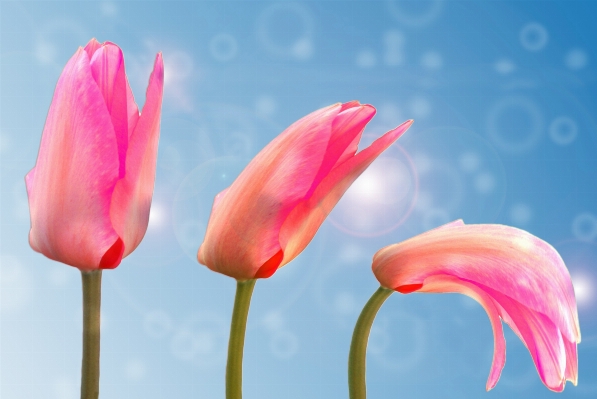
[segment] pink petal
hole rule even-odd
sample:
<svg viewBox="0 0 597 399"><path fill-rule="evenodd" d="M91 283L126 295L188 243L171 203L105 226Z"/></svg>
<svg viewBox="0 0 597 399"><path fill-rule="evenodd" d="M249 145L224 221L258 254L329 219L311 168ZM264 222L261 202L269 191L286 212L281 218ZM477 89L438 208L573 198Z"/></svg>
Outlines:
<svg viewBox="0 0 597 399"><path fill-rule="evenodd" d="M216 210L221 202L222 199L226 194L229 190L229 188L227 188L218 193L214 198L214 202L212 206L212 210L210 216L210 218L208 222L208 226L212 224L212 219L216 213ZM204 245L202 244L199 249L198 252L198 261L202 264L208 264L205 262L207 262L205 258L204 257Z"/></svg>
<svg viewBox="0 0 597 399"><path fill-rule="evenodd" d="M337 166L323 179L310 198L299 203L287 217L280 230L280 242L284 250L285 256L282 265L287 263L299 254L309 243L324 220L348 188L373 161L411 126L413 120L409 120L393 130L388 132L378 139L368 147L343 163Z"/></svg>
<svg viewBox="0 0 597 399"><path fill-rule="evenodd" d="M89 60L92 58L95 51L101 47L101 43L100 43L94 38L92 38L85 47L84 49L88 56Z"/></svg>
<svg viewBox="0 0 597 399"><path fill-rule="evenodd" d="M106 43L94 52L90 62L92 74L101 92L105 102L105 107L110 115L116 136L118 146L119 162L119 177L122 178L125 173L125 166L128 143L128 135L127 92L128 86L125 75L124 58L121 49L113 43Z"/></svg>
<svg viewBox="0 0 597 399"><path fill-rule="evenodd" d="M140 116L138 108L136 103L129 83L127 78L126 85L127 100L128 130L128 137L130 138L138 122Z"/></svg>
<svg viewBox="0 0 597 399"><path fill-rule="evenodd" d="M340 113L341 113L346 110L351 108L358 107L361 105L359 101L357 100L353 100L342 104L340 109L339 112Z"/></svg>
<svg viewBox="0 0 597 399"><path fill-rule="evenodd" d="M566 337L563 337L564 344L566 352L566 360L565 379L572 382L576 386L578 382L578 362L577 347L577 343L569 341Z"/></svg>
<svg viewBox="0 0 597 399"><path fill-rule="evenodd" d="M261 266L271 259L278 260L281 249L279 238L280 227L291 210L303 199L310 188L325 157L325 151L330 138L333 121L341 107L340 103L332 106L316 111L294 123L262 150L249 164L230 187L218 206L212 213L204 241L198 256L199 261L214 270L238 279L246 279L253 278Z"/></svg>
<svg viewBox="0 0 597 399"><path fill-rule="evenodd" d="M485 285L500 292L507 292L512 298L531 309L544 314L552 320L571 342L580 342L580 330L578 324L578 316L572 283L568 272L559 254L549 244L526 232L512 227L497 225L467 225L447 227L430 231L400 243L383 248L374 256L373 271L383 286L390 287L421 283L430 275L447 274Z"/></svg>
<svg viewBox="0 0 597 399"><path fill-rule="evenodd" d="M566 351L565 344L559 329L548 317L527 307L513 299L508 295L478 284L481 288L495 299L502 309L500 314L504 320L515 332L528 348L543 383L552 390L559 392L564 389L566 364Z"/></svg>
<svg viewBox="0 0 597 399"><path fill-rule="evenodd" d="M146 101L134 131L130 137L126 157L126 170L124 178L117 182L112 199L110 215L115 229L123 239L125 247L123 256L130 254L140 243L145 233L147 228L155 178L162 98L163 94L164 70L161 53L156 56L153 72L150 77L146 95Z"/></svg>
<svg viewBox="0 0 597 399"><path fill-rule="evenodd" d="M477 301L485 310L489 317L493 331L494 341L494 351L491 369L485 390L489 391L495 387L499 379L506 360L506 346L500 316L499 310L491 296L478 286L472 283L450 276L431 276L425 280L424 286L417 292L436 293L458 293L466 295Z"/></svg>
<svg viewBox="0 0 597 399"><path fill-rule="evenodd" d="M434 292L453 291L452 287L441 286L444 282L453 283L455 279L473 286L490 297L503 320L508 323L529 349L541 378L546 386L555 391L563 391L566 380L577 381L576 343L580 341L576 304L569 275L557 252L545 242L521 230L510 227L497 225L464 225L454 222L400 243L386 247L376 253L373 262L373 271L382 286L399 290L428 292L432 288ZM500 375L493 366L488 389L494 385Z"/></svg>
<svg viewBox="0 0 597 399"><path fill-rule="evenodd" d="M313 192L334 167L354 156L357 150L358 142L365 127L375 114L375 110L372 106L366 105L361 105L357 103L358 105L345 109L337 115L332 124L332 129L331 136L326 151L324 159L309 191L305 197L310 197Z"/></svg>
<svg viewBox="0 0 597 399"><path fill-rule="evenodd" d="M98 269L106 252L118 242L119 237L112 227L110 216L110 200L118 175L118 149L114 130L101 93L91 73L88 54L80 47L66 65L58 81L43 133L36 166L27 176L31 221L30 241L32 248L55 260L86 270ZM110 264L121 261L115 258Z"/></svg>

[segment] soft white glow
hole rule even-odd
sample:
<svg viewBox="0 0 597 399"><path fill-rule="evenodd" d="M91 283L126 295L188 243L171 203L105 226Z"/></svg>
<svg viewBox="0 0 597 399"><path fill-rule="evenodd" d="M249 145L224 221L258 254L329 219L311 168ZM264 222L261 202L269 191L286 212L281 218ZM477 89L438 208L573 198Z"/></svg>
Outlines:
<svg viewBox="0 0 597 399"><path fill-rule="evenodd" d="M587 305L592 303L594 294L594 284L592 280L588 277L584 275L580 274L576 274L571 277L574 288L576 299L579 306Z"/></svg>
<svg viewBox="0 0 597 399"><path fill-rule="evenodd" d="M390 158L380 158L367 169L353 184L346 194L347 202L353 203L355 206L374 207L383 204L389 205L400 201L407 195L411 185L411 178L406 168L400 161Z"/></svg>
<svg viewBox="0 0 597 399"><path fill-rule="evenodd" d="M167 68L164 68L164 83L165 85L184 80L191 75L193 68L193 62L190 56L186 52L180 51L173 51L168 56Z"/></svg>
<svg viewBox="0 0 597 399"><path fill-rule="evenodd" d="M163 206L157 203L153 203L150 210L149 218L148 229L157 229L161 227L165 224L166 216L166 212Z"/></svg>
<svg viewBox="0 0 597 399"><path fill-rule="evenodd" d="M338 222L337 227L358 235L382 234L395 228L407 217L413 207L413 202L416 197L417 184L413 165L395 157L383 157L378 159L352 184L336 207L331 216L332 221Z"/></svg>

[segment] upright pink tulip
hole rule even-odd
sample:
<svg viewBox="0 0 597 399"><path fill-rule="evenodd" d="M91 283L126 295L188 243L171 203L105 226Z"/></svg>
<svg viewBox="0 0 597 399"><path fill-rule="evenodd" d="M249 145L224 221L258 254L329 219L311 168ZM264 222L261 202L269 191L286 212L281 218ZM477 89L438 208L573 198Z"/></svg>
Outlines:
<svg viewBox="0 0 597 399"><path fill-rule="evenodd" d="M375 159L411 126L411 120L388 132L362 151L356 153L362 132L375 113L374 107L353 101L343 104L335 104L311 113L293 124L262 150L249 164L230 187L216 196L204 241L198 252L198 261L216 271L240 280L270 277L280 267L291 261L307 246L326 217L352 183L368 166Z"/></svg>
<svg viewBox="0 0 597 399"><path fill-rule="evenodd" d="M36 165L26 176L31 218L30 243L32 248L50 258L76 267L84 271L117 267L123 258L129 254L138 246L144 235L147 227L155 174L163 85L163 63L161 54L157 55L147 90L145 104L140 115L125 74L123 53L117 45L109 42L101 44L93 38L84 49L80 47L64 68L57 84L44 129Z"/></svg>
<svg viewBox="0 0 597 399"><path fill-rule="evenodd" d="M397 244L386 247L376 253L373 260L373 272L383 287L403 293L417 292L436 293L456 292L470 296L483 306L490 319L494 335L494 351L493 362L486 388L490 390L496 385L505 362L505 344L500 317L512 328L529 350L542 381L551 391L562 391L567 380L576 385L578 376L577 363L577 344L581 339L575 298L570 276L560 256L552 246L527 232L511 227L500 225L466 225L461 221L456 221Z"/></svg>

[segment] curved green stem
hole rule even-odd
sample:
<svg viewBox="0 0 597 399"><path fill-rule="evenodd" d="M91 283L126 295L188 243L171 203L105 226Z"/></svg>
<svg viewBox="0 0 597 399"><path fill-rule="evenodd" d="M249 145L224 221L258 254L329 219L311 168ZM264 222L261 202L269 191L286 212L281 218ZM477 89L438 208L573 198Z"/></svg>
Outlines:
<svg viewBox="0 0 597 399"><path fill-rule="evenodd" d="M237 287L232 317L228 351L228 357L226 371L226 399L242 399L242 370L243 352L247 318L249 310L251 298L256 279L243 281L237 281Z"/></svg>
<svg viewBox="0 0 597 399"><path fill-rule="evenodd" d="M357 321L353 334L350 350L348 365L349 393L350 399L366 399L366 351L371 328L376 315L381 306L385 301L394 291L381 286L371 297L363 309Z"/></svg>
<svg viewBox="0 0 597 399"><path fill-rule="evenodd" d="M81 378L81 399L97 399L99 395L100 353L100 318L101 296L101 284L102 270L96 270L89 272L82 271L83 303L83 348Z"/></svg>

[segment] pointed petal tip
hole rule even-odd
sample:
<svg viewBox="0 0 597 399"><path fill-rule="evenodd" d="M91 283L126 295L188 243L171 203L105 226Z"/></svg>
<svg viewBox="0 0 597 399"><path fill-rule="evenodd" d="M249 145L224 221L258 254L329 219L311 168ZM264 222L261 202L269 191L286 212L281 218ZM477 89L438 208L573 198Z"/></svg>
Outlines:
<svg viewBox="0 0 597 399"><path fill-rule="evenodd" d="M79 46L78 52L82 50L84 50L87 54L89 59L91 60L95 51L101 47L101 44L94 38L92 38L85 46L84 48L80 47Z"/></svg>
<svg viewBox="0 0 597 399"><path fill-rule="evenodd" d="M486 383L486 392L488 392L494 389L498 383L501 372L501 370L500 369L500 373L497 374L497 378L491 373Z"/></svg>
<svg viewBox="0 0 597 399"><path fill-rule="evenodd" d="M101 47L112 47L110 46L116 47L122 54L122 50L116 43L109 41L107 41L103 43L102 42Z"/></svg>
<svg viewBox="0 0 597 399"><path fill-rule="evenodd" d="M410 127L414 121L414 120L411 119L404 122L395 128L391 130L386 133L382 137L386 136L391 137L391 140L394 141L396 140L404 134Z"/></svg>
<svg viewBox="0 0 597 399"><path fill-rule="evenodd" d="M154 66L154 72L159 78L163 80L164 72L164 68L162 52L158 52L155 59Z"/></svg>
<svg viewBox="0 0 597 399"><path fill-rule="evenodd" d="M100 45L100 42L94 37L86 44L89 45Z"/></svg>
<svg viewBox="0 0 597 399"><path fill-rule="evenodd" d="M345 103L336 103L332 106L336 106L340 105L341 107L339 112L341 112L348 109L357 107L361 106L360 102L357 100L352 100Z"/></svg>

